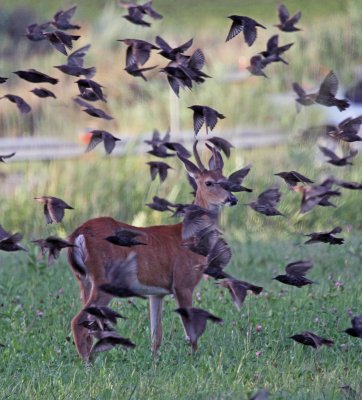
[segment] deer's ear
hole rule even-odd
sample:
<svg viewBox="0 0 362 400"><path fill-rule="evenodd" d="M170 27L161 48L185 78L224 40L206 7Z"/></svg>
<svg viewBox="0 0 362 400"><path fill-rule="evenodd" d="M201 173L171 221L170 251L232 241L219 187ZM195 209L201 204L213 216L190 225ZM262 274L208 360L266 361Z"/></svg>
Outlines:
<svg viewBox="0 0 362 400"><path fill-rule="evenodd" d="M178 152L177 155L179 158L183 163L189 175L193 178L198 175L201 171L200 170L194 163L190 161L186 158L182 157Z"/></svg>

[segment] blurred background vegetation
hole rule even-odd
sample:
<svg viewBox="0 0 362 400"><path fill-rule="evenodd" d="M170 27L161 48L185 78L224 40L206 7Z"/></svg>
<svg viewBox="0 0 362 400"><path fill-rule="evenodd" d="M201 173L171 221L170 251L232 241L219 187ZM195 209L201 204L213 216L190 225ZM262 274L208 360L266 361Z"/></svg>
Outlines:
<svg viewBox="0 0 362 400"><path fill-rule="evenodd" d="M362 9L360 0L329 0L328 4L309 0L303 2L301 32L289 34L278 31L273 25L277 23L277 3L271 0L245 1L234 0L182 1L154 0L154 8L164 15L164 20L154 22L150 29L134 26L121 17L126 13L115 1L87 0L80 1L73 20L81 25L80 38L75 44L75 49L91 42L92 46L84 65L97 67L96 81L103 85L108 99L106 110L116 118L111 121L98 120L85 114L71 100L78 92L73 78L65 75L52 67L64 62L65 58L45 43L30 42L24 35L27 24L43 22L51 18L58 9L65 9L74 3L65 1L40 1L2 0L0 11L0 75L9 77L8 82L0 87L1 93L19 94L32 105L33 112L25 116L20 114L14 105L5 100L0 103L0 137L49 136L79 143L81 134L90 129L105 129L122 138L150 137L154 128L164 132L170 125L170 108L176 104L180 114L175 130L192 131L192 114L187 107L193 104L205 104L217 109L228 117L219 123L213 133L221 137L224 131L232 132L231 142L246 131L279 132L286 138L278 146L245 150L235 149L226 164L225 176L249 162L254 165L245 182L255 193L239 195L240 203L238 207L223 211L222 222L229 235L238 240L244 240L250 235L264 236L300 234L310 229L327 229L338 223L348 230L362 228L362 215L359 211L360 193L346 191L336 202L339 208L318 208L303 216L298 213L300 197L289 191L273 174L282 170L296 170L317 181L331 174L347 180L361 181L362 162L357 158L354 166L341 169L326 164L318 155L316 134L302 135L303 131L312 126L343 119L346 115L319 106L307 108L297 115L291 85L296 80L308 89L316 89L328 71L332 68L339 77L342 96L345 89L355 84L362 61L362 32L360 28ZM23 231L29 238L52 233L66 235L84 220L101 215L108 215L138 225L176 222L170 216L150 210L144 205L156 195L178 202L187 202L191 199L183 168L177 159L167 160L174 167L165 183L151 182L146 162L155 159L148 155L133 155L132 146L125 141L118 146L128 146L127 154L121 157L105 156L102 148L74 160L43 162L12 162L0 166L0 222L6 229ZM156 70L150 72L148 82L129 76L123 70L125 62L125 46L116 39L137 38L152 41L158 34L172 44L178 45L194 37L193 49L202 48L207 59L205 72L214 77L191 92L182 91L179 100L173 100L165 77ZM286 56L289 65L277 64L267 67L268 79L248 75L245 70L251 56L263 50L269 37L279 33L280 44L295 43ZM266 218L241 205L253 199L268 186L279 183L284 193L279 209L289 218ZM28 91L36 85L20 80L11 71L34 68L60 79L60 83L53 88L58 99L38 99ZM248 49L241 36L224 43L231 22L225 17L233 14L248 15L267 26L268 30L258 30L258 40ZM41 208L32 197L44 194L62 198L77 210L68 213L60 226L45 226ZM301 6L299 1L293 0L284 2L293 15ZM155 52L147 64L164 66L165 62Z"/></svg>

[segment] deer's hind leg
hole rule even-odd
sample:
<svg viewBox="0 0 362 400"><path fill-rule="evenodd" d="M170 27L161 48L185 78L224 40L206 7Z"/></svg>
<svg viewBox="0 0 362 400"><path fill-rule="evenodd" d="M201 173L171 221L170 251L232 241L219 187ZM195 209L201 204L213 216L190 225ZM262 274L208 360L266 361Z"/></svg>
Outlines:
<svg viewBox="0 0 362 400"><path fill-rule="evenodd" d="M164 295L151 295L149 298L150 322L151 338L151 349L153 354L156 355L161 345L162 341L162 321L163 307L163 303Z"/></svg>

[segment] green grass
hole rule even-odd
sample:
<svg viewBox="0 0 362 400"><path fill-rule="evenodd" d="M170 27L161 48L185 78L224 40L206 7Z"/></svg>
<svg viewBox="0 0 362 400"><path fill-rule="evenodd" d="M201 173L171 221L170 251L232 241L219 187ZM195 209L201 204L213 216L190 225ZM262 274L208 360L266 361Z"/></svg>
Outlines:
<svg viewBox="0 0 362 400"><path fill-rule="evenodd" d="M183 337L181 323L173 310L176 304L170 296L167 300L164 315L164 341L159 358L153 359L150 352L147 306L145 302L136 299L137 308L126 301L113 301L113 307L129 318L119 323L117 330L123 335L132 339L138 346L132 351L115 350L98 356L92 367L85 367L78 357L71 338L70 321L80 308L76 283L63 258L51 268L43 268L20 253L4 259L0 271L0 342L7 347L1 348L0 381L0 398L43 399L115 399L124 398L143 399L246 399L259 388L269 388L272 399L343 399L339 385L347 384L360 391L361 353L361 342L340 332L349 326L348 309L358 314L362 300L360 272L361 255L360 238L349 235L344 246L330 248L326 245L297 246L292 241L250 240L243 242L232 241L234 257L229 270L237 276L263 286L265 291L259 296L248 296L240 313L235 309L228 294L211 281L203 282L198 288L199 298L194 305L210 310L224 319L222 327L210 324L200 341L198 354L191 355ZM301 257L313 260L315 267L309 275L320 284L301 289L284 286L271 279L286 263ZM287 337L305 329L335 340L335 346L314 351L295 343ZM344 282L338 289L335 284L336 280ZM262 331L257 334L256 325L262 325Z"/></svg>

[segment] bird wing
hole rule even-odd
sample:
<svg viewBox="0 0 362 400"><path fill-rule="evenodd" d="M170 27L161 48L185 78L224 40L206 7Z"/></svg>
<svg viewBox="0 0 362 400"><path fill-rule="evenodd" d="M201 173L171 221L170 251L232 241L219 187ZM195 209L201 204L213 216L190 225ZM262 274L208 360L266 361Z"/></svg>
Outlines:
<svg viewBox="0 0 362 400"><path fill-rule="evenodd" d="M112 135L108 133L104 133L103 135L104 145L105 150L107 154L110 154L113 150L115 146L117 139Z"/></svg>
<svg viewBox="0 0 362 400"><path fill-rule="evenodd" d="M205 120L207 126L210 127L210 130L213 130L217 123L218 115L218 114L215 110L208 107L204 107L203 113Z"/></svg>
<svg viewBox="0 0 362 400"><path fill-rule="evenodd" d="M210 142L215 146L221 151L223 151L227 158L231 157L230 156L230 149L234 147L230 142L225 139L215 136L206 140Z"/></svg>
<svg viewBox="0 0 362 400"><path fill-rule="evenodd" d="M234 183L242 183L243 179L248 175L251 169L251 165L250 164L234 172L230 175L229 174L228 180Z"/></svg>
<svg viewBox="0 0 362 400"><path fill-rule="evenodd" d="M53 222L53 220L50 214L47 204L44 204L44 213L47 225L48 224L52 224Z"/></svg>
<svg viewBox="0 0 362 400"><path fill-rule="evenodd" d="M301 174L296 171L291 171L291 172L295 178L296 177L299 180L305 183L314 183L313 181Z"/></svg>
<svg viewBox="0 0 362 400"><path fill-rule="evenodd" d="M91 46L89 43L88 45L84 46L70 54L68 57L67 61L67 65L72 66L76 66L83 67L84 63L84 58Z"/></svg>
<svg viewBox="0 0 362 400"><path fill-rule="evenodd" d="M205 57L201 49L197 49L192 55L188 61L188 67L195 69L200 70L204 67L205 63Z"/></svg>
<svg viewBox="0 0 362 400"><path fill-rule="evenodd" d="M210 251L208 255L208 259L207 264L208 268L215 268L215 267L223 269L230 262L232 255L230 247L228 245L224 239L220 238L219 238Z"/></svg>
<svg viewBox="0 0 362 400"><path fill-rule="evenodd" d="M183 53L191 47L193 43L193 39L191 37L191 39L178 47L174 48L173 51L177 53Z"/></svg>
<svg viewBox="0 0 362 400"><path fill-rule="evenodd" d="M255 21L249 18L245 19L243 31L245 40L249 47L250 46L254 43L254 42L257 36L257 33Z"/></svg>
<svg viewBox="0 0 362 400"><path fill-rule="evenodd" d="M270 188L258 195L258 203L261 204L267 204L273 207L274 207L279 203L281 196L281 194L278 188Z"/></svg>
<svg viewBox="0 0 362 400"><path fill-rule="evenodd" d="M361 315L354 317L351 322L352 323L352 327L359 330L362 330L362 315Z"/></svg>
<svg viewBox="0 0 362 400"><path fill-rule="evenodd" d="M103 134L101 133L94 133L93 131L92 135L91 140L90 140L88 145L85 151L86 152L88 152L94 149L97 145L103 141Z"/></svg>
<svg viewBox="0 0 362 400"><path fill-rule="evenodd" d="M155 41L157 45L158 46L164 51L168 53L172 51L172 47L163 39L160 36L156 36Z"/></svg>
<svg viewBox="0 0 362 400"><path fill-rule="evenodd" d="M331 95L335 96L337 92L338 88L338 79L334 72L330 71L323 81L320 86L319 93L319 95L326 96Z"/></svg>
<svg viewBox="0 0 362 400"><path fill-rule="evenodd" d="M336 161L341 159L334 153L334 152L327 148L323 146L318 146L319 148L325 156L329 157L331 160Z"/></svg>
<svg viewBox="0 0 362 400"><path fill-rule="evenodd" d="M296 82L295 81L292 85L293 90L294 90L299 97L302 98L306 96L306 93L304 89Z"/></svg>
<svg viewBox="0 0 362 400"><path fill-rule="evenodd" d="M194 110L193 118L194 128L195 135L199 132L201 128L205 121L204 113L202 112L196 111Z"/></svg>
<svg viewBox="0 0 362 400"><path fill-rule="evenodd" d="M226 41L229 41L241 32L242 32L244 28L244 24L240 21L236 20L234 20L232 24L229 32L227 36Z"/></svg>
<svg viewBox="0 0 362 400"><path fill-rule="evenodd" d="M302 14L300 10L299 12L297 12L294 16L289 19L287 24L291 26L295 25L300 19Z"/></svg>
<svg viewBox="0 0 362 400"><path fill-rule="evenodd" d="M305 276L309 269L313 268L313 264L311 261L307 260L298 260L300 261L293 262L288 264L285 269L285 270L288 275Z"/></svg>
<svg viewBox="0 0 362 400"><path fill-rule="evenodd" d="M280 22L283 24L289 19L289 13L285 5L281 4L278 8L278 13Z"/></svg>
<svg viewBox="0 0 362 400"><path fill-rule="evenodd" d="M278 47L278 35L272 35L274 36L270 37L267 43L267 50L268 52L272 52L274 50Z"/></svg>
<svg viewBox="0 0 362 400"><path fill-rule="evenodd" d="M52 203L48 204L48 212L53 222L55 222L60 223L64 216L64 207L58 205L50 204Z"/></svg>

